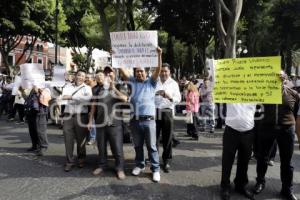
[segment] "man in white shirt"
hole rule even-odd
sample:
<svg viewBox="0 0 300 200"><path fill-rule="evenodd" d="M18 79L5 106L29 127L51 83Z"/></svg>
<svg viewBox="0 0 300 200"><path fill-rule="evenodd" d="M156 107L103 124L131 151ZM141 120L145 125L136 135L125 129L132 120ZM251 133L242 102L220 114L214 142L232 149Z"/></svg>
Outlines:
<svg viewBox="0 0 300 200"><path fill-rule="evenodd" d="M162 156L163 162L163 170L168 174L170 166L170 161L172 158L172 149L173 127L173 122L174 108L175 104L181 102L181 96L178 84L175 80L171 78L170 73L170 67L168 63L163 63L160 75L160 78L157 84L156 91L155 100L155 104L157 112L156 117L156 124L157 144L158 146L159 142L160 134L162 134L163 152Z"/></svg>
<svg viewBox="0 0 300 200"><path fill-rule="evenodd" d="M83 168L86 155L86 137L88 133L87 125L88 121L88 108L87 106L90 101L92 97L92 92L91 88L84 83L86 74L84 70L79 70L76 74L75 79L75 83L71 85L65 89L66 93L64 93L62 99L64 100L68 100L68 104L67 102L64 113L64 120L63 129L65 141L66 157L67 161L64 169L66 172L70 171L73 166L75 161L73 155L74 143L75 139L77 144L78 167Z"/></svg>
<svg viewBox="0 0 300 200"><path fill-rule="evenodd" d="M256 108L256 104L241 104L227 104L227 111L225 123L226 125L223 137L222 167L221 192L221 196L222 200L226 200L230 199L230 179L231 171L234 161L236 152L238 152L237 170L235 180L234 179L235 186L235 190L249 199L253 199L253 193L246 189L246 186L248 182L248 175L247 177L248 166L252 151L253 140L254 136L253 132L254 124L254 116Z"/></svg>

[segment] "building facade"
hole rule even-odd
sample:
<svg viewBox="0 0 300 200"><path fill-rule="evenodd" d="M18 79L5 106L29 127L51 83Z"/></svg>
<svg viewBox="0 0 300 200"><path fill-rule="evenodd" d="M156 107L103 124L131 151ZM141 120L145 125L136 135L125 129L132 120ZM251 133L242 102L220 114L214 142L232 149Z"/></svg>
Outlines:
<svg viewBox="0 0 300 200"><path fill-rule="evenodd" d="M24 47L25 49L27 45L32 45L31 37L24 37L18 46L9 53L8 61L10 65L19 65L24 64L28 60L27 64L28 63L37 63L42 64L45 71L48 67L48 43L42 41L38 39L37 40L34 45L33 48L32 52L30 54L30 50L27 50L23 56ZM1 71L5 70L5 65L4 65L2 56L0 53L0 61Z"/></svg>

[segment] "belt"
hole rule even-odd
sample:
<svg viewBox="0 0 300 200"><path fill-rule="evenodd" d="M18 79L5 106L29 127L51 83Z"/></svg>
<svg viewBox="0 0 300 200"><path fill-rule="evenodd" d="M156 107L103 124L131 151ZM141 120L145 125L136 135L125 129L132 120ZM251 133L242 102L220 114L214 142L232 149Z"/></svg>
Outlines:
<svg viewBox="0 0 300 200"><path fill-rule="evenodd" d="M132 119L143 121L148 121L153 120L156 118L154 116L148 115L141 115L137 116L133 116L135 117Z"/></svg>

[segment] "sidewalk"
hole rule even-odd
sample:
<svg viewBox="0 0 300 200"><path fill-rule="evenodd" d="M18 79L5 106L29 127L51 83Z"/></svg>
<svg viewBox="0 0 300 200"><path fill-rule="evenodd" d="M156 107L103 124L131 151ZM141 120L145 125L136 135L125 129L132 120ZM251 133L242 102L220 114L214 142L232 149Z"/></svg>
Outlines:
<svg viewBox="0 0 300 200"><path fill-rule="evenodd" d="M0 200L29 200L33 199L40 200L57 199L61 200L82 199L129 199L136 200L145 199L180 200L219 199L219 185L221 174L222 130L216 130L215 134L205 133L201 134L198 141L193 140L185 134L185 125L182 123L176 123L176 132L177 138L182 142L174 150L173 154L172 171L168 174L161 172L161 181L159 184L151 182L151 174L148 166L144 174L138 177L131 176L131 170L134 165L134 150L132 144L124 144L124 148L126 163L125 170L127 177L124 181L119 181L112 170L107 171L100 177L94 177L91 173L96 166L97 160L97 149L93 146L87 146L87 163L85 168L81 169L75 167L72 171L67 173L63 171L63 165L65 161L64 153L65 155L62 131L53 126L49 126L48 135L50 143L49 149L44 157L38 157L25 151L30 145L30 141L27 129L27 125L17 125L12 122L8 122L0 119ZM267 182L266 189L255 199L279 199L279 193L281 185L278 160L279 158L277 154L275 161L275 166L269 168L267 175ZM298 144L293 158L295 169L294 179L296 196L300 197L300 177L299 168L300 166ZM251 161L249 169L250 188L255 184L255 161ZM233 193L232 200L244 199L243 196ZM110 160L109 166L113 166L113 160ZM234 167L232 175L236 171Z"/></svg>

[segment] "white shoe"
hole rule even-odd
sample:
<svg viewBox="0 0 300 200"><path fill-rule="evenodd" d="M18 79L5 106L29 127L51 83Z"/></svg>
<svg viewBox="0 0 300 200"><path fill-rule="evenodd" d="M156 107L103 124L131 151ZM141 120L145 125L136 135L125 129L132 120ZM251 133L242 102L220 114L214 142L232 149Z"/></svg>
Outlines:
<svg viewBox="0 0 300 200"><path fill-rule="evenodd" d="M141 172L145 170L145 168L142 168L136 167L132 170L132 174L135 176L138 176Z"/></svg>
<svg viewBox="0 0 300 200"><path fill-rule="evenodd" d="M153 172L153 181L155 182L159 182L160 180L160 172Z"/></svg>

